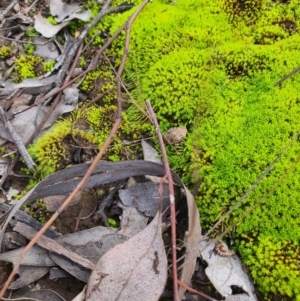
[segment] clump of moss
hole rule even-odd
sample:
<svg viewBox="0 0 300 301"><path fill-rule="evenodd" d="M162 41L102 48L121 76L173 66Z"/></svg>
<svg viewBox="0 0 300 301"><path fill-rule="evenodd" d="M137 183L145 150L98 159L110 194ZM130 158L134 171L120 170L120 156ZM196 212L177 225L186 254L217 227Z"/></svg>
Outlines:
<svg viewBox="0 0 300 301"><path fill-rule="evenodd" d="M7 46L2 46L0 49L0 59L5 59L11 56L12 52L11 48Z"/></svg>
<svg viewBox="0 0 300 301"><path fill-rule="evenodd" d="M216 84L220 80L219 76L224 79L224 73L218 74L217 70L213 75L210 72L212 61L210 52L191 48L187 49L184 48L178 51L176 50L165 56L150 68L141 83L141 88L145 99L149 98L155 111L161 127L162 131L166 131L171 127L183 125L190 126L193 122L193 118L196 107L201 111L206 109L209 102L208 96L212 87L210 82L211 80Z"/></svg>
<svg viewBox="0 0 300 301"><path fill-rule="evenodd" d="M34 78L39 75L43 69L42 63L43 59L37 56L31 55L22 55L16 60L15 65L15 70L16 74L15 79L18 83L24 79L29 78Z"/></svg>
<svg viewBox="0 0 300 301"><path fill-rule="evenodd" d="M90 97L94 97L96 92L97 94L105 92L108 90L113 89L113 90L112 92L106 95L102 99L104 103L108 104L112 103L115 98L116 100L116 92L113 88L115 87L114 76L112 72L110 71L99 70L95 70L88 73L84 80L80 86L80 89L84 92L90 93Z"/></svg>
<svg viewBox="0 0 300 301"><path fill-rule="evenodd" d="M274 300L275 296L279 293L284 296L288 296L294 300L300 300L300 290L299 279L300 273L299 269L300 253L299 245L296 240L293 242L284 240L276 242L270 236L261 235L256 239L245 237L240 243L239 249L241 254L244 259L244 263L252 270L252 274L256 281L256 286L262 291L267 291L268 293L266 300Z"/></svg>
<svg viewBox="0 0 300 301"><path fill-rule="evenodd" d="M51 174L60 169L64 168L70 164L74 163L74 153L81 148L80 157L80 161L86 161L91 159L96 155L98 147L100 147L108 136L115 118L116 111L116 107L111 105L106 105L102 107L92 106L82 111L73 112L71 116L62 120L57 122L50 131L46 133L35 143L30 147L29 152L37 162L36 175L39 179ZM123 146L121 139L122 135L130 128L125 114L123 114L123 122L117 134L114 138L113 145L106 151L105 159L118 160L131 153L130 148Z"/></svg>

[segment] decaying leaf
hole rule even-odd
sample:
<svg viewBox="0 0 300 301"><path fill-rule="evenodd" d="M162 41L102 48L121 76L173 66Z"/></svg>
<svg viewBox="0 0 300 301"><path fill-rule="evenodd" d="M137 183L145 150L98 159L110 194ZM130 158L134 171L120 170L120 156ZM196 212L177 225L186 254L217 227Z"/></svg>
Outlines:
<svg viewBox="0 0 300 301"><path fill-rule="evenodd" d="M144 229L147 225L149 218L147 217L136 209L136 208L124 206L120 201L117 205L122 208L121 225L121 230L117 232L128 237L131 237L135 235Z"/></svg>
<svg viewBox="0 0 300 301"><path fill-rule="evenodd" d="M157 212L159 207L160 197L158 191L158 185L151 182L146 182L142 183L137 183L134 187L125 189L119 189L119 195L122 202L125 206L129 206L137 208L147 216L151 217L155 216ZM168 184L163 184L162 212L169 206L169 193ZM176 191L176 195L177 199L180 198L180 189L177 185L174 190Z"/></svg>
<svg viewBox="0 0 300 301"><path fill-rule="evenodd" d="M39 12L35 17L34 27L36 31L43 35L43 36L47 38L51 38L56 35L59 31L70 23L70 21L68 21L55 25L54 25L49 22L44 18L42 16Z"/></svg>
<svg viewBox="0 0 300 301"><path fill-rule="evenodd" d="M29 109L28 110L28 106L20 106L17 108L8 111L14 114L21 111L27 109L27 110L23 112L18 114L11 120L11 124L16 132L24 143L27 141L35 130L37 126L41 121L50 109L50 107L44 106L36 106ZM65 100L70 101L70 103L60 102L56 108L52 112L47 121L43 127L44 130L52 126L55 121L64 113L70 112L77 108L78 96L77 99L74 98L76 93L72 89L72 94ZM3 123L0 123L0 136L4 139L10 141L14 141L11 137ZM23 125L26 124L26 127Z"/></svg>
<svg viewBox="0 0 300 301"><path fill-rule="evenodd" d="M56 60L59 56L59 52L54 42L51 42L43 37L35 37L34 36L33 41L35 44L35 49L34 54L43 58L50 60Z"/></svg>
<svg viewBox="0 0 300 301"><path fill-rule="evenodd" d="M54 25L49 22L38 13L35 17L34 27L36 31L40 33L47 38L51 38L57 34L60 30L69 24L72 19L79 19L83 21L87 21L90 17L90 11L85 11L79 14L80 6L74 3L72 4L65 4L58 0L52 0L50 4L50 10L53 16L58 16L55 18L57 22L63 22L56 25Z"/></svg>
<svg viewBox="0 0 300 301"><path fill-rule="evenodd" d="M42 266L47 267L47 266L51 267L56 265L51 259L48 255L48 251L44 250L44 249L37 246L35 246L29 250L22 261L22 264L28 266ZM24 248L20 248L20 249L13 250L5 253L0 254L0 261L5 261L13 263L20 255Z"/></svg>
<svg viewBox="0 0 300 301"><path fill-rule="evenodd" d="M199 212L194 198L187 188L184 188L187 201L188 211L188 228L185 234L184 241L185 246L186 254L183 265L181 274L180 279L184 284L189 285L193 274L194 274L197 257L199 257L199 251L196 247L200 240L201 236L201 230ZM179 289L179 295L180 299L182 299L186 290L181 286Z"/></svg>
<svg viewBox="0 0 300 301"><path fill-rule="evenodd" d="M205 271L206 274L214 286L222 296L226 297L226 300L232 300L255 301L257 300L255 295L253 283L249 277L249 275L244 272L242 263L237 255L231 256L221 256L214 251L216 244L220 243L214 239L210 239L207 237L203 237L198 245L202 259L207 262L208 266ZM241 288L245 293L240 296L238 294L232 295L232 288L233 286ZM236 297L240 299L231 299Z"/></svg>
<svg viewBox="0 0 300 301"><path fill-rule="evenodd" d="M60 22L68 20L71 20L75 18L81 19L82 21L86 21L90 18L86 16L86 12L84 13L78 13L81 9L81 7L79 3L75 3L73 2L69 3L65 3L60 0L51 0L50 3L50 9L51 15L55 17L56 22L60 23Z"/></svg>
<svg viewBox="0 0 300 301"><path fill-rule="evenodd" d="M29 266L21 265L18 272L19 278L10 284L9 289L14 290L24 287L36 281L41 278L48 273L51 267L43 267Z"/></svg>
<svg viewBox="0 0 300 301"><path fill-rule="evenodd" d="M148 143L146 141L142 140L141 144L143 149L143 156L145 161L149 161L157 163L162 164L161 160L160 160L158 152ZM156 183L160 183L160 177L153 176L149 175L146 175L146 178L150 180L151 182Z"/></svg>
<svg viewBox="0 0 300 301"><path fill-rule="evenodd" d="M64 243L64 246L75 253L82 256L84 258L86 258L95 264L97 263L98 259L110 249L115 246L127 240L127 237L114 233L104 235L97 241L94 240L84 244L71 245L71 244ZM70 259L60 255L54 253L50 253L50 256L53 261L62 268L78 279L84 282L88 282L90 276L91 270L86 269L70 260Z"/></svg>
<svg viewBox="0 0 300 301"><path fill-rule="evenodd" d="M86 301L100 300L102 301L125 300L138 301L142 300L147 301L154 301L158 300L164 288L167 277L167 262L160 230L161 228L160 216L158 213L151 223L145 229L122 244L116 246L101 257L90 277L87 288Z"/></svg>

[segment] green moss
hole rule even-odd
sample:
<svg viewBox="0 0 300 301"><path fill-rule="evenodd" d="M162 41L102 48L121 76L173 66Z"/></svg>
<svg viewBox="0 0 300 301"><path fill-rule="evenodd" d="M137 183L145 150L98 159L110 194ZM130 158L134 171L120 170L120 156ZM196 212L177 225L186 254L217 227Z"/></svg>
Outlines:
<svg viewBox="0 0 300 301"><path fill-rule="evenodd" d="M171 6L164 1L150 3L137 19L132 29L130 53L123 78L133 98L127 112L129 121L140 122L139 129L150 136L151 125L143 113L145 99L150 98L163 131L172 126L185 125L189 128L188 142L176 148L167 147L171 166L186 175L190 172L194 181L201 180L198 202L203 228L209 228L231 207L256 180L281 150L300 129L298 95L300 80L298 73L279 87L273 85L276 81L299 65L300 58L298 49L299 41L298 29L300 14L298 1L271 1L259 0L251 1L221 0L217 2L179 0ZM279 255L288 245L295 253L299 252L299 203L298 166L299 142L295 141L271 172L260 184L246 201L221 224L219 232L234 224L240 251L245 262L250 266L253 277L263 295L268 299L277 294L285 298L299 298L299 285L295 283L299 258L286 253L277 268L268 272L271 266L276 266L276 259L273 255L268 262L262 253L271 254L272 250L269 244L274 244ZM121 39L111 48L111 55L121 56L123 44ZM111 34L128 18L129 12L115 21L111 29ZM243 246L243 235L252 239L248 244L249 252ZM244 216L249 209L251 214ZM191 180L187 175L185 180Z"/></svg>
<svg viewBox="0 0 300 301"><path fill-rule="evenodd" d="M52 16L47 17L46 19L49 23L53 25L57 25L58 24L54 17Z"/></svg>
<svg viewBox="0 0 300 301"><path fill-rule="evenodd" d="M48 72L52 70L55 65L55 61L53 60L49 60L51 61L45 61L43 64L43 68L45 72Z"/></svg>
<svg viewBox="0 0 300 301"><path fill-rule="evenodd" d="M0 59L5 59L11 56L12 52L11 53L11 48L7 46L2 46L0 49Z"/></svg>
<svg viewBox="0 0 300 301"><path fill-rule="evenodd" d="M17 82L21 81L24 79L29 78L33 78L40 74L39 67L42 71L42 63L43 59L39 57L31 55L21 55L16 61L15 63L16 79Z"/></svg>
<svg viewBox="0 0 300 301"><path fill-rule="evenodd" d="M96 70L88 73L84 80L80 86L80 89L85 92L92 92L96 89L97 93L102 93L115 87L114 78L114 74L110 71ZM108 104L109 104L116 98L115 91L115 89L113 92L109 94L104 96L103 101Z"/></svg>
<svg viewBox="0 0 300 301"><path fill-rule="evenodd" d="M59 169L63 169L73 162L73 156L75 151L80 147L82 151L81 156L84 160L88 160L95 156L98 148L101 146L108 136L115 119L116 107L111 105L107 105L103 107L92 106L83 111L79 111L73 112L71 116L62 120L57 122L50 131L44 134L34 145L30 147L29 151L33 158L38 162L36 170L36 178L42 178L53 173ZM124 158L126 152L126 148L122 146L121 137L128 128L127 120L124 113L123 122L118 133L114 138L114 143L106 152L105 158Z"/></svg>

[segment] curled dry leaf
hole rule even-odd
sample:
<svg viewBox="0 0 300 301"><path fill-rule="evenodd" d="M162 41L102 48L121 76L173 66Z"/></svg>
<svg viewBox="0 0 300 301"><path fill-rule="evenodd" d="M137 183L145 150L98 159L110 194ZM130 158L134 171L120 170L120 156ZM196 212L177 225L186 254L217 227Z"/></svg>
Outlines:
<svg viewBox="0 0 300 301"><path fill-rule="evenodd" d="M125 242L113 248L100 258L89 280L86 297L86 301L92 301L96 300L107 301L119 300L144 301L154 301L158 300L164 288L167 277L167 262L160 230L161 226L160 217L158 213L151 223L142 231Z"/></svg>
<svg viewBox="0 0 300 301"><path fill-rule="evenodd" d="M55 17L56 22L60 23L60 22L74 18L74 15L79 15L81 14L77 14L80 10L81 8L79 4L80 3L65 3L60 0L51 0L50 3L50 10L51 14Z"/></svg>
<svg viewBox="0 0 300 301"><path fill-rule="evenodd" d="M203 260L207 262L208 266L205 271L206 274L214 286L222 296L226 297L226 300L234 300L257 301L254 290L254 286L248 274L245 273L243 267L241 260L239 259L237 255L231 256L220 256L215 250L215 246L220 243L214 239L210 239L207 237L203 237L198 246L199 246L200 253ZM241 288L244 292L244 294L235 294L233 297L232 287L237 287Z"/></svg>
<svg viewBox="0 0 300 301"><path fill-rule="evenodd" d="M194 274L197 257L199 256L199 251L197 247L201 237L200 217L198 209L195 201L192 195L186 187L184 187L188 208L188 228L185 234L184 241L186 253L181 274L180 279L184 284L189 285L193 274ZM180 299L182 299L186 290L181 286L179 289L179 295Z"/></svg>
<svg viewBox="0 0 300 301"><path fill-rule="evenodd" d="M59 0L52 0L50 4L50 9L52 16L56 16L55 20L62 23L54 25L49 22L38 13L35 17L34 27L36 31L40 33L47 38L51 38L57 34L60 30L69 24L72 19L79 19L83 21L87 21L90 17L90 11L85 11L81 13L77 13L80 9L80 5L73 3L69 4L65 4Z"/></svg>

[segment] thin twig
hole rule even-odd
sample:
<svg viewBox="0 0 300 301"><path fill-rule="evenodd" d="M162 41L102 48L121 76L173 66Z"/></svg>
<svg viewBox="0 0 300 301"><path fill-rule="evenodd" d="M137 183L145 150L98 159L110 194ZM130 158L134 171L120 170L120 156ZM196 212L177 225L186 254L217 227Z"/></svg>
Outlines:
<svg viewBox="0 0 300 301"><path fill-rule="evenodd" d="M56 86L61 86L62 83L65 75L67 72L71 63L72 62L74 57L77 52L79 45L81 44L91 28L95 26L102 18L110 12L108 8L113 0L107 0L105 4L103 6L101 10L97 15L92 21L91 23L87 24L83 31L81 33L77 40L75 41L70 49L66 54L66 58L60 70L57 75L56 80L55 79Z"/></svg>
<svg viewBox="0 0 300 301"><path fill-rule="evenodd" d="M191 292L192 293L199 295L205 298L210 301L219 301L203 293L193 289L190 287L186 285L182 282L179 280L178 279L178 284L183 287L187 290Z"/></svg>
<svg viewBox="0 0 300 301"><path fill-rule="evenodd" d="M10 3L7 7L2 13L0 16L0 22L2 22L2 21L5 17L12 9L18 2L19 1L15 0L14 1ZM0 28L2 25L1 23Z"/></svg>
<svg viewBox="0 0 300 301"><path fill-rule="evenodd" d="M171 229L172 251L172 265L173 279L174 301L179 301L178 283L177 266L176 240L176 215L174 191L173 181L168 161L167 155L164 144L162 135L156 117L149 100L146 100L146 106L151 120L154 125L158 139L161 151L166 174L168 181L169 190L170 196L170 200L171 222Z"/></svg>
<svg viewBox="0 0 300 301"><path fill-rule="evenodd" d="M66 88L73 83L85 75L89 72L94 70L96 68L96 64L102 54L112 43L119 35L126 26L127 22L122 25L108 41L97 51L95 56L87 69L80 74L76 77L71 80L66 84L65 84L61 87L52 91L42 98L37 101L36 103L21 111L15 114L16 115L24 112L35 106L36 106L44 102L49 98L55 95Z"/></svg>
<svg viewBox="0 0 300 301"><path fill-rule="evenodd" d="M300 66L296 68L285 76L279 80L273 85L278 86L284 81L296 73L300 71Z"/></svg>
<svg viewBox="0 0 300 301"><path fill-rule="evenodd" d="M20 154L23 158L27 167L29 168L29 170L33 172L35 164L28 152L22 141L22 140L15 130L11 123L10 122L7 118L3 109L0 106L0 118L16 146Z"/></svg>
<svg viewBox="0 0 300 301"><path fill-rule="evenodd" d="M292 144L293 142L297 140L300 134L300 133L297 133L293 138L281 151L269 165L266 169L255 182L246 192L226 213L222 216L214 226L210 228L206 235L207 236L212 233L212 232L219 224L223 222L226 217L241 204L241 203L257 186L262 180L270 171L283 155Z"/></svg>

